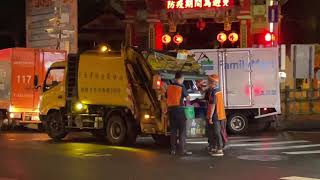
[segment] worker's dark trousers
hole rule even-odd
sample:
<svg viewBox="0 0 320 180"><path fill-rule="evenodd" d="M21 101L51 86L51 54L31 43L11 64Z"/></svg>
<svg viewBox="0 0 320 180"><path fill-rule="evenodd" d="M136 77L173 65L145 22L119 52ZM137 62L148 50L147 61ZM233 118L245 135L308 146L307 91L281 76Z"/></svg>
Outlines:
<svg viewBox="0 0 320 180"><path fill-rule="evenodd" d="M221 122L218 120L213 120L213 124L209 124L208 131L208 138L209 146L213 148L215 148L215 147L219 150L223 148L223 139L221 129Z"/></svg>
<svg viewBox="0 0 320 180"><path fill-rule="evenodd" d="M170 125L171 137L170 141L171 143L171 150L174 151L179 150L182 154L183 153L185 152L186 132L186 119L184 111L185 110L181 107L175 107L173 108L169 108L168 112L169 114ZM178 137L179 139L178 150L177 148L177 141Z"/></svg>
<svg viewBox="0 0 320 180"><path fill-rule="evenodd" d="M221 132L223 140L223 146L227 146L226 145L228 142L228 137L226 129L226 120L219 121L221 122Z"/></svg>

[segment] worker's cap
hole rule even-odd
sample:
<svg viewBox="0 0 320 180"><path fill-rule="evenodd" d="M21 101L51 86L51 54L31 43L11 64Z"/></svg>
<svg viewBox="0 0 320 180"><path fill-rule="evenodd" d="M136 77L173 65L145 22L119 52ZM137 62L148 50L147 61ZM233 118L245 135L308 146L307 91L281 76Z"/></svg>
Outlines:
<svg viewBox="0 0 320 180"><path fill-rule="evenodd" d="M214 82L219 82L219 76L215 74L211 75L208 76L208 81L211 82L216 81Z"/></svg>

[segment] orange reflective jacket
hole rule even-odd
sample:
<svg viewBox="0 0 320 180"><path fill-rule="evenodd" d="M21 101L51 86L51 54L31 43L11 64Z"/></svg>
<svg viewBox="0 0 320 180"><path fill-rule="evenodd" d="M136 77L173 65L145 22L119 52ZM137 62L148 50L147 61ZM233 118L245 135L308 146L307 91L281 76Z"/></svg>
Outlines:
<svg viewBox="0 0 320 180"><path fill-rule="evenodd" d="M218 120L224 120L226 119L226 115L225 111L223 95L221 91L219 90L215 90L211 92L210 91L208 107L207 116L210 116L212 113L212 106L215 105L215 112L213 113L216 113ZM215 100L212 99L214 98ZM213 93L215 94L212 94Z"/></svg>
<svg viewBox="0 0 320 180"><path fill-rule="evenodd" d="M173 85L169 85L167 89L167 106L169 107L180 106L180 102L182 94L183 88L181 86Z"/></svg>

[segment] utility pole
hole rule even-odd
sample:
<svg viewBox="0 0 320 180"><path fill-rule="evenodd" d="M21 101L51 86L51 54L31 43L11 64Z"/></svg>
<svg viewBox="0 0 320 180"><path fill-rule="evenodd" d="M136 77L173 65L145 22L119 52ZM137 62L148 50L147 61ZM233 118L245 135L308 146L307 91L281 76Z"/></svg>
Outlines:
<svg viewBox="0 0 320 180"><path fill-rule="evenodd" d="M269 29L270 33L275 37L272 37L272 46L278 46L279 42L280 32L279 27L280 29L280 13L281 15L280 11L280 7L279 0L268 0L270 1L266 4L267 8L267 17L269 25Z"/></svg>
<svg viewBox="0 0 320 180"><path fill-rule="evenodd" d="M66 38L70 37L70 34L74 33L74 30L68 30L67 27L69 20L63 17L62 6L63 8L63 0L55 0L54 3L54 17L50 19L49 20L49 24L50 26L46 31L50 37L56 38L57 42L56 48L57 50L61 50L61 44Z"/></svg>

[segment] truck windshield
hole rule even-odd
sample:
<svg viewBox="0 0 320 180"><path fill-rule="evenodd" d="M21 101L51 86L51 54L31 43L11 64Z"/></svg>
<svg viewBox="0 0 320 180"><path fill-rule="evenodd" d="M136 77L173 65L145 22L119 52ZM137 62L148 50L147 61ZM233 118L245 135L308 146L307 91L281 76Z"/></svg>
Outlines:
<svg viewBox="0 0 320 180"><path fill-rule="evenodd" d="M56 86L62 82L64 78L65 68L51 68L48 73L45 80L44 90L48 90Z"/></svg>

